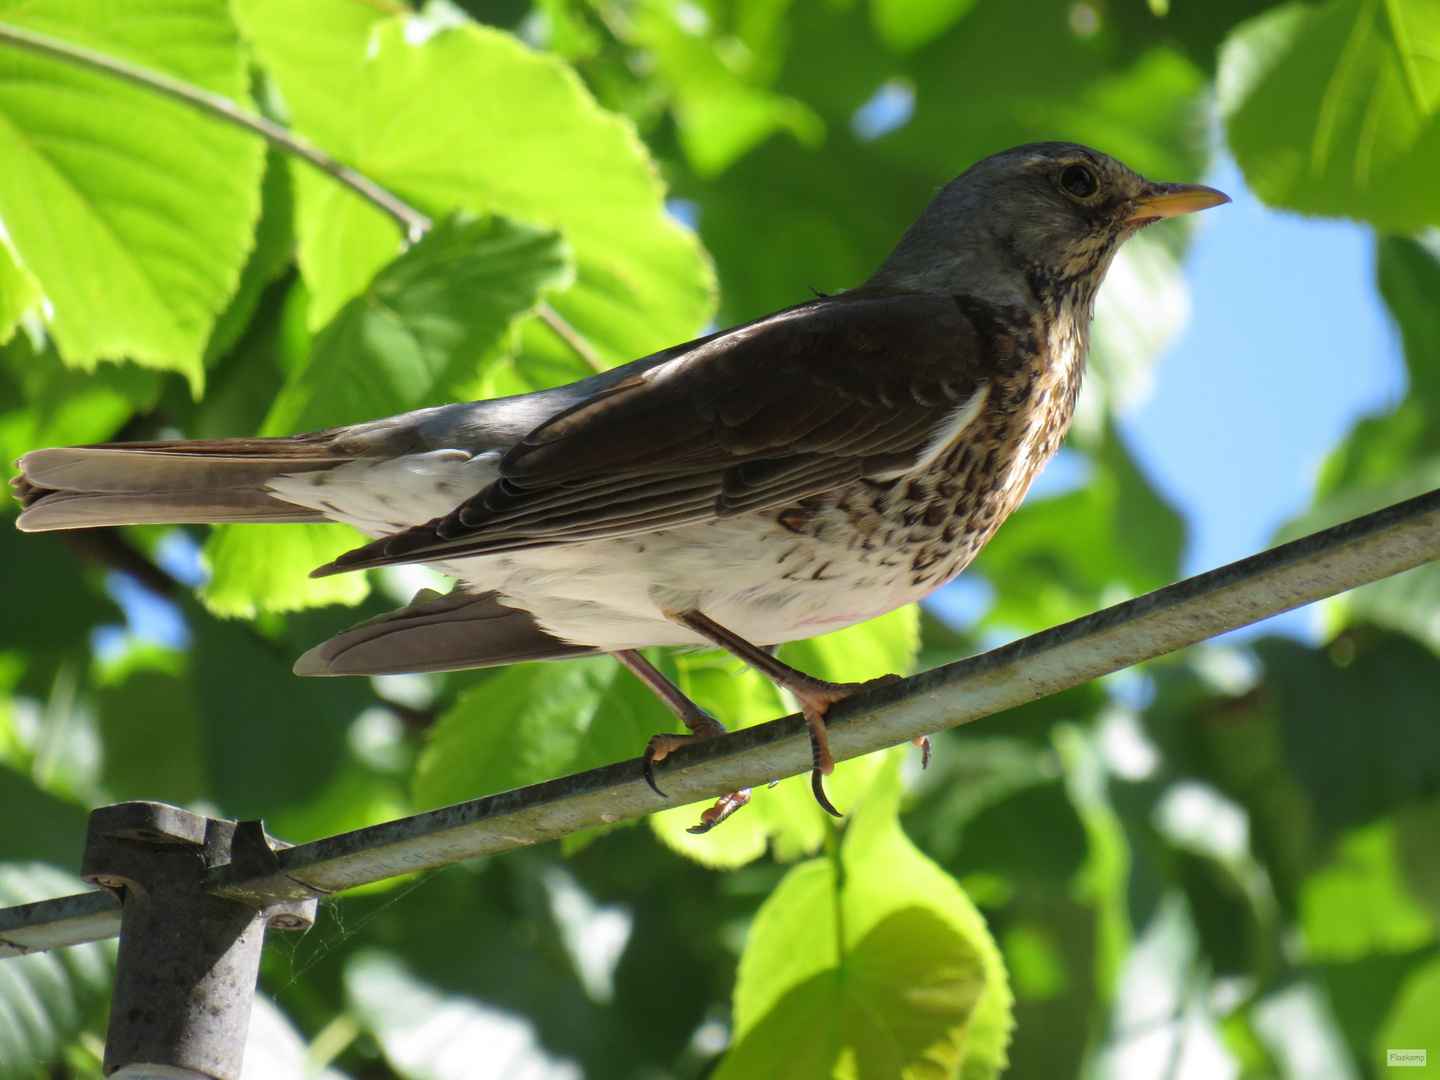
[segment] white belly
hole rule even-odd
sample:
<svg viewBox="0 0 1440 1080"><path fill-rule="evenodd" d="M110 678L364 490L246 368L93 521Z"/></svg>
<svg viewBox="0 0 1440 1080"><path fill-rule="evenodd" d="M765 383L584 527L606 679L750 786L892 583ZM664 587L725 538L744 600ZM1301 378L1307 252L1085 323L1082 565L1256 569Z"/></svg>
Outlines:
<svg viewBox="0 0 1440 1080"><path fill-rule="evenodd" d="M752 515L629 538L556 545L427 564L476 590L498 592L507 603L531 612L542 627L564 640L611 651L652 646L704 644L703 639L667 618L665 612L700 611L746 639L766 645L801 639L852 625L916 600L935 588L935 581L915 587L908 558L799 536L770 519ZM357 461L335 469L278 478L270 487L286 500L318 510L375 538L441 517L495 479L496 456L442 450L384 461Z"/></svg>

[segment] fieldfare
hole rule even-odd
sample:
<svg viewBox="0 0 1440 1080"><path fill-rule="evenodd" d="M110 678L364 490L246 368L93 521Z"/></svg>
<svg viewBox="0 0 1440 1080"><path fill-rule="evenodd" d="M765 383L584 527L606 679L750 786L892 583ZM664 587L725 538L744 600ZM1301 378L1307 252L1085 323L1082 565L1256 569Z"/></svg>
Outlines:
<svg viewBox="0 0 1440 1080"><path fill-rule="evenodd" d="M1200 185L1151 183L1103 153L1069 143L1042 143L1012 149L977 163L941 190L872 277L858 288L807 302L562 387L508 398L430 408L352 426L289 437L157 442L36 450L19 460L20 529L43 530L145 523L346 522L376 539L314 572L323 575L403 563L424 563L458 580L449 595L421 594L406 608L361 624L306 652L294 667L301 676L433 672L609 652L654 690L692 734L656 736L645 754L646 772L678 744L725 732L641 655L645 647L712 645L727 649L797 697L812 735L814 791L830 812L819 777L832 768L823 719L830 705L859 688L815 679L778 661L766 647L853 625L919 599L961 572L1020 500L1067 430L1079 390L1095 294L1120 244L1148 223L1228 202L1224 194ZM745 801L739 792L705 813L701 831Z"/></svg>

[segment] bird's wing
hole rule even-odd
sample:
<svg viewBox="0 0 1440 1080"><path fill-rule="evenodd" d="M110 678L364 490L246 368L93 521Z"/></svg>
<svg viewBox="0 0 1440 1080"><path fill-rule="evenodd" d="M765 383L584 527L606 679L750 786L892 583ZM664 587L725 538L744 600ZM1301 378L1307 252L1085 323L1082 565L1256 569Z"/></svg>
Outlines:
<svg viewBox="0 0 1440 1080"><path fill-rule="evenodd" d="M295 672L302 676L365 675L447 671L485 667L525 661L568 659L592 654L596 651L562 642L541 629L530 614L501 604L494 593L469 593L461 587L444 596L423 592L407 607L358 624L305 653L295 664Z"/></svg>
<svg viewBox="0 0 1440 1080"><path fill-rule="evenodd" d="M928 294L856 292L789 310L712 339L572 406L537 426L501 458L499 479L444 517L360 548L315 572L319 575L395 563L438 560L553 543L629 535L787 505L860 478L900 476L957 436L982 402L1001 336L986 333L955 298Z"/></svg>

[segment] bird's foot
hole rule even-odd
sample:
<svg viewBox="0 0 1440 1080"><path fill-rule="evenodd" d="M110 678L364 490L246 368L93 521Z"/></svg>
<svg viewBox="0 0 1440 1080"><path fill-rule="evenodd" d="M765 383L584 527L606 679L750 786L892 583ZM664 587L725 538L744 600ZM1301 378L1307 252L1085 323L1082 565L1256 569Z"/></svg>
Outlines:
<svg viewBox="0 0 1440 1080"><path fill-rule="evenodd" d="M823 810L835 817L843 816L831 803L824 789L823 777L833 772L834 761L829 749L826 716L832 705L864 690L898 680L899 676L891 674L860 683L834 683L807 676L785 685L801 704L802 715L809 728L812 757L812 790L817 801ZM928 739L926 739L926 760L928 763Z"/></svg>
<svg viewBox="0 0 1440 1080"><path fill-rule="evenodd" d="M686 721L695 724L690 734L657 734L650 739L642 758L642 770L647 783L655 793L663 798L669 798L657 785L654 773L654 764L665 759L669 754L684 745L715 738L728 733L724 725L705 714L701 714L706 722Z"/></svg>
<svg viewBox="0 0 1440 1080"><path fill-rule="evenodd" d="M656 784L653 769L654 763L663 759L681 746L718 737L726 733L724 726L711 718L710 723L700 730L687 735L659 734L652 737L642 759L642 766L645 778L650 787L661 797L668 797ZM690 833L701 834L708 832L750 801L752 792L747 788L724 795L702 813L699 823L686 830Z"/></svg>
<svg viewBox="0 0 1440 1080"><path fill-rule="evenodd" d="M702 813L700 821L686 830L689 834L704 834L725 820L737 810L748 803L751 797L750 788L724 795Z"/></svg>

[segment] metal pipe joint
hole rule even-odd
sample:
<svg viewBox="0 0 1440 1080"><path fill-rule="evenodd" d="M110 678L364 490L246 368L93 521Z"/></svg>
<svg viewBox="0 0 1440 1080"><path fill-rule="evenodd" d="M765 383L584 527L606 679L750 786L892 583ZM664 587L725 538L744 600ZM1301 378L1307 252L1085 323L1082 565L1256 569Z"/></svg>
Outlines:
<svg viewBox="0 0 1440 1080"><path fill-rule="evenodd" d="M195 1075L221 1080L238 1080L266 929L309 929L317 915L317 901L284 902L258 907L205 890L207 872L229 864L259 872L276 865L275 848L287 846L266 836L261 822L216 819L162 803L134 801L97 808L90 816L81 874L88 883L114 892L121 901L121 934L104 1060L104 1075Z"/></svg>

